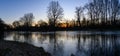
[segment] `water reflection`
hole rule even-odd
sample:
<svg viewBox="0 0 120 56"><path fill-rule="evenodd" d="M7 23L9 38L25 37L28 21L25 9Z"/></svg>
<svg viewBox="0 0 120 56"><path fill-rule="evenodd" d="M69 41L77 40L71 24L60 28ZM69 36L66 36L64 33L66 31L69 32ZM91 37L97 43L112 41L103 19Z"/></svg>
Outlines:
<svg viewBox="0 0 120 56"><path fill-rule="evenodd" d="M119 48L120 44L120 33L119 31L113 32L109 31L105 32L99 32L83 31L60 31L58 32L5 32L5 36L6 35L4 39L6 40L13 41L25 42L33 45L39 47L44 47L45 50L49 52L54 56L71 56L69 55L74 54L76 56L120 56L120 46Z"/></svg>

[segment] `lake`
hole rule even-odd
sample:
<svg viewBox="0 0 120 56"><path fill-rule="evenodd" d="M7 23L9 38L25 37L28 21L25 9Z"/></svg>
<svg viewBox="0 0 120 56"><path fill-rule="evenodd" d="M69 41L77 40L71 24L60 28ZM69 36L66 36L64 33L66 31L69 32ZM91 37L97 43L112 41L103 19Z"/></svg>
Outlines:
<svg viewBox="0 0 120 56"><path fill-rule="evenodd" d="M54 56L71 56L69 55L74 54L76 56L120 56L120 31L57 31L55 32L5 32L4 35L4 40L10 41L14 41L23 42L33 45L37 47L43 47L46 51L50 53Z"/></svg>

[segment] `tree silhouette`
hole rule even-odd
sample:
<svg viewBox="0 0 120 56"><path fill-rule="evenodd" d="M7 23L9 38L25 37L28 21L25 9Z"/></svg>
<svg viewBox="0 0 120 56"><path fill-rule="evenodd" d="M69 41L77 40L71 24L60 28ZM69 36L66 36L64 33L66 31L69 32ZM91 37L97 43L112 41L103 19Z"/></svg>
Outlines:
<svg viewBox="0 0 120 56"><path fill-rule="evenodd" d="M63 10L61 6L60 6L58 1L51 1L48 8L48 12L46 13L48 13L49 25L55 27L56 22L57 24L58 19L62 19L63 15Z"/></svg>
<svg viewBox="0 0 120 56"><path fill-rule="evenodd" d="M87 13L90 20L91 20L90 22L92 25L94 21L94 17L93 12L94 14L93 7L94 5L91 3L87 4L85 6L86 10L87 8Z"/></svg>
<svg viewBox="0 0 120 56"><path fill-rule="evenodd" d="M33 13L30 13L24 14L24 16L19 19L21 20L15 21L13 22L12 26L10 25L6 25L3 20L0 19L0 30L9 29L13 28L11 29L22 30L30 30L30 31L34 30L38 31L39 30L44 31L44 30L46 31L53 30L51 31L56 30L72 30L87 29L105 29L109 28L110 30L110 28L119 29L120 27L120 4L119 0L90 0L88 3L81 7L82 6L76 7L75 11L76 15L75 13L76 18L71 20L65 21L66 20L61 21L63 17L63 10L58 1L51 1L47 9L47 13L48 21L46 22L41 20L36 23L34 27L33 25L34 24L33 21L34 18ZM13 27L14 25L14 29Z"/></svg>
<svg viewBox="0 0 120 56"><path fill-rule="evenodd" d="M3 31L5 29L5 25L4 21L0 18L0 31Z"/></svg>
<svg viewBox="0 0 120 56"><path fill-rule="evenodd" d="M32 13L26 13L28 14L24 14L24 15L21 19L20 21L22 22L23 26L27 27L31 27L33 22L34 17Z"/></svg>
<svg viewBox="0 0 120 56"><path fill-rule="evenodd" d="M15 21L11 24L13 24L14 28L20 27L20 22L19 21Z"/></svg>
<svg viewBox="0 0 120 56"><path fill-rule="evenodd" d="M41 20L39 20L38 23L38 27L44 27L48 25L45 21Z"/></svg>
<svg viewBox="0 0 120 56"><path fill-rule="evenodd" d="M112 21L114 22L112 23L117 23L114 21L116 21L118 14L119 16L120 5L119 0L110 0L109 3L110 1L109 5L109 9L112 9L108 11L110 11L110 15L108 16L110 16Z"/></svg>
<svg viewBox="0 0 120 56"><path fill-rule="evenodd" d="M92 25L93 24L98 23L105 24L106 23L107 25L108 21L111 21L111 23L117 23L115 22L117 18L120 14L119 15L120 9L120 5L119 0L90 0L90 2L84 6L87 10L87 14L91 20Z"/></svg>
<svg viewBox="0 0 120 56"><path fill-rule="evenodd" d="M76 12L77 22L77 26L80 26L81 24L81 22L80 21L83 15L82 16L83 12L83 8L81 7L76 7L76 11L74 12Z"/></svg>

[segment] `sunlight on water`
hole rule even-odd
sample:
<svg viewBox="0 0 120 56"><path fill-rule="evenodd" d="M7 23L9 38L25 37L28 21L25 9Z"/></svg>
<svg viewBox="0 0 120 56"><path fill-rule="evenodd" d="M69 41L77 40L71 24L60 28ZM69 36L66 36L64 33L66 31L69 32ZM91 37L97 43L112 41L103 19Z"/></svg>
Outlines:
<svg viewBox="0 0 120 56"><path fill-rule="evenodd" d="M25 42L33 45L39 47L43 47L43 48L54 56L71 56L69 55L73 54L77 56L117 56L115 55L119 56L120 50L119 45L120 47L120 32L118 31L108 31L104 32L90 31L58 31L56 32L5 32L5 35L4 40L15 41L21 42Z"/></svg>

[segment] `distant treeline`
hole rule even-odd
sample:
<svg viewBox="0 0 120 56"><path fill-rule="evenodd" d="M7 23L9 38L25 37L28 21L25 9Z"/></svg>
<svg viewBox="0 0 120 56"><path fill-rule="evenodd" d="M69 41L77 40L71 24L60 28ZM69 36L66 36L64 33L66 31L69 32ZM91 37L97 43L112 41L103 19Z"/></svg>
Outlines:
<svg viewBox="0 0 120 56"><path fill-rule="evenodd" d="M35 18L33 14L31 13L24 14L24 16L20 18L20 20L15 21L11 24L13 25L7 24L1 19L0 20L0 30L6 30L23 31L42 31L59 30L81 30L92 29L105 30L103 29L107 30L107 29L111 30L116 29L120 29L120 4L119 0L89 0L89 2L82 7L81 6L77 7L76 7L75 11L76 15L75 13L75 19L70 20L68 19L63 19L64 15L64 11L62 7L60 5L58 1L51 1L48 7L46 8L48 9L47 12L48 21L39 20L37 23L34 23L33 19Z"/></svg>

